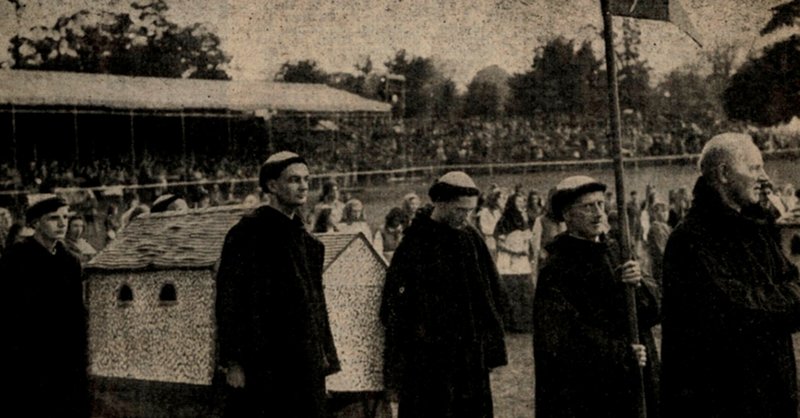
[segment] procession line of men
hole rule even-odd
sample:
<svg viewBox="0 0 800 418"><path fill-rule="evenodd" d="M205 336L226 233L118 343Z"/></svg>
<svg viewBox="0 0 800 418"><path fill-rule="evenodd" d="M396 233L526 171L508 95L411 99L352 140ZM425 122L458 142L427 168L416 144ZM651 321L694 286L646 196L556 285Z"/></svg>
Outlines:
<svg viewBox="0 0 800 418"><path fill-rule="evenodd" d="M768 180L760 153L748 135L724 134L712 138L703 149L693 208L669 239L664 258L663 301L658 284L643 275L638 261L619 259L616 243L606 237L605 185L587 176L572 176L560 182L551 200L556 215L568 229L548 246L550 256L542 269L534 305L536 417L635 417L639 375L643 376L648 417L797 417L796 369L791 334L800 328L800 278L796 269L779 250L768 218L756 209L762 185ZM305 230L300 210L309 196L309 169L303 157L288 151L271 155L261 168L259 183L271 202L242 218L225 239L218 272L216 306L219 370L228 392L224 415L248 417L271 416L328 417L325 378L340 368L330 328L322 285L323 245ZM384 377L388 398L397 403L400 418L482 418L494 416L489 375L492 369L508 364L501 319L504 307L495 264L483 239L467 219L476 206L479 190L464 172L449 172L438 179L429 190L434 210L417 216L397 249L387 273L380 311L385 330ZM27 219L37 232L31 239L10 249L0 262L0 270L10 292L2 317L9 337L4 345L16 384L5 394L4 405L20 406L37 416L86 415L85 366L85 310L81 299L80 265L62 246L68 208L63 201L50 199L28 209ZM627 324L626 285L634 289L638 301L640 344L631 344ZM651 330L658 322L663 322L662 367Z"/></svg>

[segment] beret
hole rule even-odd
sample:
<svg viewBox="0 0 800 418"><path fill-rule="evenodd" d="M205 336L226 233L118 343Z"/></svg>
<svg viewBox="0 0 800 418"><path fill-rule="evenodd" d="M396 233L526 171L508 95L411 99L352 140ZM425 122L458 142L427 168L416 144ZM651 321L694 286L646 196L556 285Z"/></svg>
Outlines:
<svg viewBox="0 0 800 418"><path fill-rule="evenodd" d="M26 222L29 224L45 215L57 211L60 207L69 206L65 200L59 197L51 197L42 200L32 205L27 209L25 214Z"/></svg>
<svg viewBox="0 0 800 418"><path fill-rule="evenodd" d="M599 191L605 192L607 186L591 177L579 175L565 178L556 186L556 190L551 199L551 206L554 218L558 221L563 221L563 211L565 210L580 197L586 194Z"/></svg>
<svg viewBox="0 0 800 418"><path fill-rule="evenodd" d="M291 165L297 163L307 164L304 158L295 153L287 151L280 151L270 156L261 166L259 174L259 185L264 189L265 189L267 181L277 179L286 168Z"/></svg>
<svg viewBox="0 0 800 418"><path fill-rule="evenodd" d="M461 171L451 171L442 176L433 184L428 193L433 202L445 202L454 200L463 197L477 196L481 193L472 179L465 173Z"/></svg>

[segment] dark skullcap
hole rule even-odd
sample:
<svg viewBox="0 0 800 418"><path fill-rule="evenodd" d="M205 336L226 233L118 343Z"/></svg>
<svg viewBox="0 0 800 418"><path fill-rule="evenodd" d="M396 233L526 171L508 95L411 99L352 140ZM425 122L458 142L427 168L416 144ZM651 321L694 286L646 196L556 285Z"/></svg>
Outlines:
<svg viewBox="0 0 800 418"><path fill-rule="evenodd" d="M607 188L605 184L599 182L593 178L586 176L579 175L565 178L556 186L556 190L551 199L551 206L554 218L558 221L564 221L563 212L580 197L586 194L599 191L604 192Z"/></svg>
<svg viewBox="0 0 800 418"><path fill-rule="evenodd" d="M472 179L465 173L461 171L452 171L443 175L433 184L428 193L433 202L446 202L455 200L461 197L479 196L480 192Z"/></svg>
<svg viewBox="0 0 800 418"><path fill-rule="evenodd" d="M295 153L287 151L280 151L270 156L260 168L259 179L259 184L263 191L267 192L267 187L266 185L269 180L273 180L279 178L282 172L290 165L297 163L307 164L304 158Z"/></svg>
<svg viewBox="0 0 800 418"><path fill-rule="evenodd" d="M59 197L51 197L42 200L29 207L25 213L26 223L30 224L47 214L57 211L61 207L69 206L65 200Z"/></svg>

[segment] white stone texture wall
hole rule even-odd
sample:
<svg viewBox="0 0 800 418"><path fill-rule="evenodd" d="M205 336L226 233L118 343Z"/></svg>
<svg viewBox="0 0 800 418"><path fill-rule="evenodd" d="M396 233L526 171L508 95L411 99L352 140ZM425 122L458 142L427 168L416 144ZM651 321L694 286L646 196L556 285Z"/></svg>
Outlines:
<svg viewBox="0 0 800 418"><path fill-rule="evenodd" d="M153 272L96 273L89 277L89 334L90 372L98 376L205 385L211 384L214 367L214 285L211 270L173 270ZM168 282L175 286L177 297L176 302L159 302L159 296L162 286ZM133 301L120 303L117 299L119 288L126 283L133 292Z"/></svg>
<svg viewBox="0 0 800 418"><path fill-rule="evenodd" d="M362 240L356 240L328 267L323 277L327 307L334 340L342 370L326 379L326 385L329 391L379 391L383 389L383 362L384 330L379 318L380 299L385 278L386 267L366 245Z"/></svg>

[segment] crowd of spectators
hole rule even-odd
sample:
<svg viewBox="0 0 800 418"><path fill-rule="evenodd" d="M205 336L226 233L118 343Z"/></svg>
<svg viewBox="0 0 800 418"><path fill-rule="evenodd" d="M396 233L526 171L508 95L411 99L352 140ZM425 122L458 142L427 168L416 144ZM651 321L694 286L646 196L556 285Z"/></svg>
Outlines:
<svg viewBox="0 0 800 418"><path fill-rule="evenodd" d="M494 120L465 119L450 121L407 120L386 130L374 130L371 136L364 136L363 130L353 129L349 134L347 128L330 138L317 138L313 144L305 144L302 151L319 174L432 166L593 159L610 157L605 120L538 119L504 118ZM255 156L236 158L224 155L190 156L186 158L145 156L134 164L124 157L112 156L86 164L66 163L62 161L31 161L16 168L9 162L0 163L0 191L49 192L58 187L91 187L117 185L149 185L191 181L219 181L218 190L207 192L221 195L222 200L249 193L239 180L255 177L259 162ZM623 149L627 156L639 157L696 154L703 145L703 141L717 131L730 128L727 124L709 127L700 127L692 123L643 123L630 116L624 123ZM757 144L764 151L800 148L800 133L782 134L772 130L748 129ZM298 144L311 137L301 137Z"/></svg>

